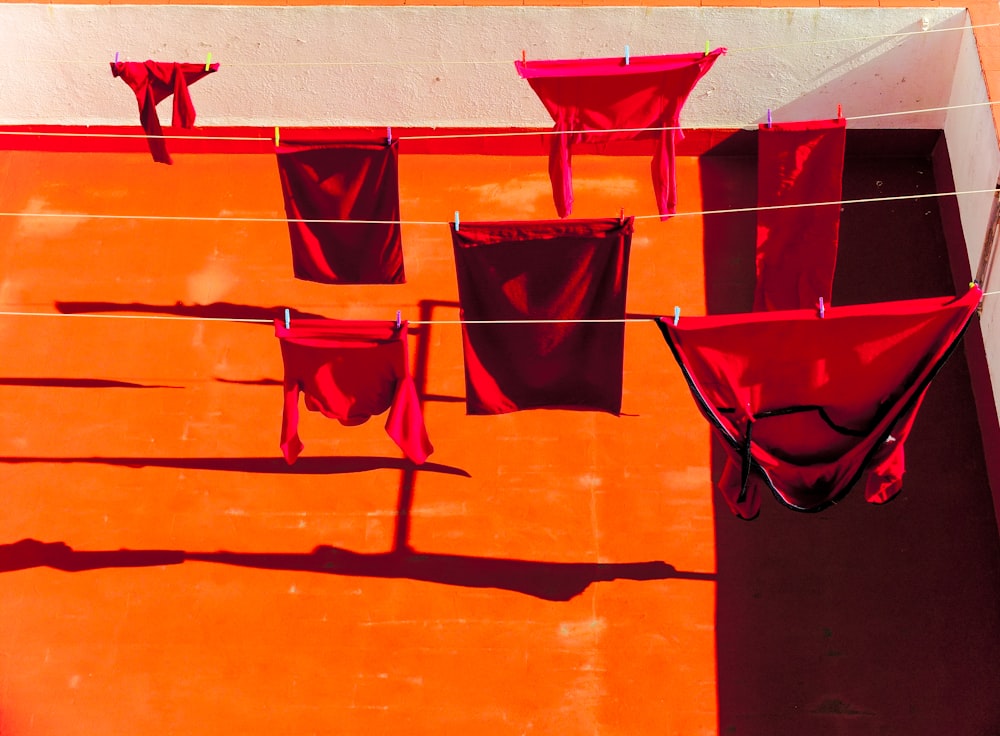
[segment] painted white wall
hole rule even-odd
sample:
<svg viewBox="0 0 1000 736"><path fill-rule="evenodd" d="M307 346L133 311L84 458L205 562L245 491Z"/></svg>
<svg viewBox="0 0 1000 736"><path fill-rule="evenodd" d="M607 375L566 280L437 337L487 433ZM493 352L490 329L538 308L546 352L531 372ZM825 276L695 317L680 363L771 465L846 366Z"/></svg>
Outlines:
<svg viewBox="0 0 1000 736"><path fill-rule="evenodd" d="M111 77L108 64L116 51L129 60L200 61L211 51L222 70L191 87L200 125L319 125L548 126L552 121L511 63L526 49L529 58L571 58L621 55L627 43L635 56L703 50L706 41L732 49L702 81L686 107L682 122L689 126L734 127L763 119L769 106L778 120L832 117L839 102L847 116L945 105L952 93L953 62L961 41L960 32L926 33L899 38L873 38L884 34L919 31L923 19L932 30L964 24L965 11L955 8L800 9L591 7L256 7L0 4L0 124L136 124L136 101L124 83ZM860 121L865 127L941 127L943 115L922 115ZM161 104L161 119L168 122L170 101Z"/></svg>
<svg viewBox="0 0 1000 736"><path fill-rule="evenodd" d="M1000 152L991 110L988 106L950 110L943 125L957 191L994 189L1000 174ZM962 34L960 51L956 56L955 73L949 105L959 105L983 102L989 99L972 31L968 30ZM971 270L975 275L984 248L986 235L989 228L993 194L959 196L958 201ZM1000 414L1000 347L1000 301L995 296L984 299L981 324L996 410ZM1000 283L986 283L985 288L995 290L1000 289Z"/></svg>

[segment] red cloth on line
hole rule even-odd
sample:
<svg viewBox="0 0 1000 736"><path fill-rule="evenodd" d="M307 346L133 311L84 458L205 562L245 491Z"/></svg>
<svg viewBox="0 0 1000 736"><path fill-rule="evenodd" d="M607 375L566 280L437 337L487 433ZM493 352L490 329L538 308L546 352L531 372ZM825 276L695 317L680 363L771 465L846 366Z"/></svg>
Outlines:
<svg viewBox="0 0 1000 736"><path fill-rule="evenodd" d="M707 54L699 53L632 57L628 66L621 57L594 59L515 62L518 73L526 79L554 120L556 131L598 130L678 126L681 110L693 88L726 50L720 47ZM658 211L665 219L676 211L675 149L684 134L679 129L656 131L639 131L595 134L573 133L551 136L549 168L556 208L560 218L572 213L573 197L571 162L571 146L576 143L640 139L653 139L657 141L651 166Z"/></svg>
<svg viewBox="0 0 1000 736"><path fill-rule="evenodd" d="M134 92L138 102L141 125L147 136L147 141L154 160L159 163L172 164L172 159L167 151L162 129L156 110L156 104L173 94L172 126L188 129L194 126L196 113L187 87L210 73L219 70L219 63L211 64L206 71L205 64L191 63L159 62L148 60L144 62L111 62L112 76L122 78Z"/></svg>
<svg viewBox="0 0 1000 736"><path fill-rule="evenodd" d="M757 230L755 311L812 308L822 296L830 306L838 246L841 205L834 205L758 211ZM847 120L841 118L836 120L781 123L760 126L758 133L758 206L768 206L837 201L841 200Z"/></svg>
<svg viewBox="0 0 1000 736"><path fill-rule="evenodd" d="M462 320L545 320L624 319L628 263L634 219L618 219L460 224L459 232L452 231ZM569 323L476 325L463 323L463 334L468 414L496 414L532 408L594 409L619 414L621 406L624 341L624 323Z"/></svg>
<svg viewBox="0 0 1000 736"><path fill-rule="evenodd" d="M683 372L698 406L725 444L728 464L720 483L720 491L734 514L751 519L759 512L760 486L770 487L780 502L798 511L819 511L843 497L864 471L870 470L864 495L869 502L885 503L900 491L904 466L904 443L931 380L956 347L981 298L982 291L976 286L959 298L937 298L831 308L821 320L814 309L749 314L682 318L676 327L665 317L657 322Z"/></svg>
<svg viewBox="0 0 1000 736"><path fill-rule="evenodd" d="M389 409L385 430L410 460L421 465L433 451L425 429L420 402L410 373L407 352L407 322L396 330L394 322L311 319L293 319L286 330L283 320L275 320L275 332L280 341L284 370L284 403L280 446L287 463L293 464L304 447L298 435L299 393L304 391L306 408L338 420L345 426L356 426Z"/></svg>
<svg viewBox="0 0 1000 736"><path fill-rule="evenodd" d="M289 222L294 274L299 279L334 284L396 284L405 282L399 218L400 212L398 189L398 143L352 142L282 143L276 154L287 217L291 220L367 220L371 223Z"/></svg>

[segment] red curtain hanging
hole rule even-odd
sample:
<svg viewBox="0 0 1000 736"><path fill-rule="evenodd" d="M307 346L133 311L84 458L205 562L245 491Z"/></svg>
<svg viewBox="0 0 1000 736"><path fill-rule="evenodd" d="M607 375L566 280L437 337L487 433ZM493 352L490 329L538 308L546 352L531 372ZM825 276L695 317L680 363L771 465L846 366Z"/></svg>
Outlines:
<svg viewBox="0 0 1000 736"><path fill-rule="evenodd" d="M519 75L528 81L554 120L556 131L577 131L678 126L681 110L690 92L726 49L719 48L706 54L700 53L632 57L626 66L622 58L515 62ZM573 197L571 162L571 145L592 141L601 143L615 140L654 139L656 143L651 169L659 213L665 218L676 211L675 149L683 135L679 129L660 131L634 131L602 134L572 133L551 136L549 168L556 208L560 218L572 213Z"/></svg>
<svg viewBox="0 0 1000 736"><path fill-rule="evenodd" d="M338 420L345 426L356 426L389 409L385 430L410 460L421 465L433 451L425 429L419 398L410 373L407 352L407 323L403 322L398 330L393 322L310 319L292 320L288 329L282 320L275 320L275 332L279 339L284 367L284 403L280 446L287 463L293 464L304 447L298 435L299 394L304 392L306 408Z"/></svg>
<svg viewBox="0 0 1000 736"><path fill-rule="evenodd" d="M147 136L147 141L154 161L172 165L172 160L167 150L161 125L156 110L156 104L173 94L172 126L189 129L194 126L196 114L188 89L189 85L219 69L219 63L208 65L196 63L156 62L148 60L144 62L111 62L112 76L122 78L134 92L138 103L141 125Z"/></svg>
<svg viewBox="0 0 1000 736"><path fill-rule="evenodd" d="M982 297L981 289L973 287L965 296L893 302L827 309L822 320L814 310L794 310L752 314L682 318L676 327L668 318L657 323L681 368L698 405L725 444L728 464L719 488L734 514L752 519L759 511L761 485L770 487L780 501L798 511L818 511L839 500L865 471L869 471L865 494L868 501L882 504L900 491L904 466L903 446L927 388L960 339Z"/></svg>
<svg viewBox="0 0 1000 736"><path fill-rule="evenodd" d="M374 142L282 142L276 155L287 217L291 220L364 220L364 223L319 222L289 222L294 276L301 279L331 284L397 284L405 282L401 242L398 185L398 143Z"/></svg>
<svg viewBox="0 0 1000 736"><path fill-rule="evenodd" d="M832 300L832 288L838 248L841 205L832 205L758 211L757 231L755 311L812 308L822 296L828 306ZM842 199L842 184L847 121L841 118L836 120L781 123L760 126L758 133L758 205L762 207L820 202L836 202Z"/></svg>
<svg viewBox="0 0 1000 736"><path fill-rule="evenodd" d="M547 320L624 319L626 287L633 218L623 219L489 223L461 223L459 231L452 230L462 320ZM532 408L594 409L619 414L621 406L624 339L624 323L575 323L462 325L468 414L496 414Z"/></svg>

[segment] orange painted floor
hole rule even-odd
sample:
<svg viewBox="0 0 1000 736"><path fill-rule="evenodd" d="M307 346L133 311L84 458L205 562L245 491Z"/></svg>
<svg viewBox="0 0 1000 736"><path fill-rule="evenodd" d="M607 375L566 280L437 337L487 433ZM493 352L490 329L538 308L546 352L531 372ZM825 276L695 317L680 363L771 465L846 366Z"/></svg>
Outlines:
<svg viewBox="0 0 1000 736"><path fill-rule="evenodd" d="M988 735L1000 716L988 684L1000 679L1000 554L964 359L958 354L932 388L910 443L911 466L902 498L883 508L869 507L858 494L820 516L799 515L767 502L758 522L740 522L718 507L711 487L719 458L678 370L652 323L627 326L623 415L535 410L496 417L466 417L460 331L452 324L416 328L410 346L435 454L417 471L403 461L378 420L350 429L308 413L303 418L304 456L289 470L278 452L281 364L269 325L153 319L0 316L0 470L5 500L0 529L0 733L7 734L562 734L939 734L948 722ZM6 311L110 315L274 317L281 306L337 318L455 319L457 292L447 226L404 226L406 286L334 287L293 280L285 224L24 217L0 217L0 307ZM284 217L276 168L271 156L177 155L175 167L155 166L147 155L0 152L0 212ZM740 302L752 287L753 218L726 215L707 225L700 217L640 221L633 243L628 303L631 314L659 314L679 303L690 316ZM555 216L543 157L401 156L402 218L408 220L533 219ZM655 213L647 158L575 158L576 217ZM753 203L753 159L708 157L678 161L682 210ZM918 293L951 290L939 221L921 201L922 257L889 243ZM872 223L897 223L878 212L846 218L842 267L867 287L895 262L865 247ZM888 167L913 167L907 158L880 161L879 182ZM860 167L850 186L869 186L873 171ZM869 295L862 289L836 296L843 303Z"/></svg>

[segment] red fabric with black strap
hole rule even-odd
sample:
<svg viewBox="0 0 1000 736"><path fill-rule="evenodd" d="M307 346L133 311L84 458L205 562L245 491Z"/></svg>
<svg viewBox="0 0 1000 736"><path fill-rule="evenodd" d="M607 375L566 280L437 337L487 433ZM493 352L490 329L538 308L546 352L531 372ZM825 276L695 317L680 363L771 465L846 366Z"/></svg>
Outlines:
<svg viewBox="0 0 1000 736"><path fill-rule="evenodd" d="M727 452L727 466L719 486L733 513L751 519L759 512L761 487L770 487L779 501L798 511L818 511L839 500L867 470L866 499L874 503L885 503L900 491L904 466L903 447L930 382L955 348L981 300L982 291L977 286L959 298L934 298L827 309L822 320L813 309L749 314L682 318L676 327L668 317L656 320L701 410L722 440Z"/></svg>
<svg viewBox="0 0 1000 736"><path fill-rule="evenodd" d="M282 320L275 320L275 334L279 338L284 368L284 403L280 446L286 461L292 465L304 447L298 435L299 393L304 393L307 408L339 421L346 426L356 426L389 409L385 430L410 460L421 465L434 450L426 434L420 402L409 370L406 321L397 329L394 322L372 321L346 321L319 319L292 319L287 329Z"/></svg>
<svg viewBox="0 0 1000 736"><path fill-rule="evenodd" d="M277 160L290 234L294 274L296 278L328 284L397 284L405 282L401 240L398 183L398 142L283 141L277 151ZM303 222L294 220L362 220L370 222Z"/></svg>
<svg viewBox="0 0 1000 736"><path fill-rule="evenodd" d="M620 219L483 223L461 223L459 231L452 230L462 320L624 320L628 263L634 220ZM497 414L532 408L592 409L620 414L624 344L624 323L462 324L468 414Z"/></svg>
<svg viewBox="0 0 1000 736"><path fill-rule="evenodd" d="M832 303L832 288L838 248L841 205L832 205L758 211L757 224L755 311L812 308L822 296L827 306ZM811 121L761 125L758 132L758 205L762 207L822 202L837 202L841 200L846 134L846 119Z"/></svg>
<svg viewBox="0 0 1000 736"><path fill-rule="evenodd" d="M156 62L148 60L144 62L111 62L112 76L122 78L134 92L138 103L141 125L147 136L147 141L154 161L172 165L172 160L167 150L161 126L155 105L173 94L172 126L188 129L194 126L196 114L188 89L189 85L220 68L218 63L211 64L206 70L206 64L167 62Z"/></svg>
<svg viewBox="0 0 1000 736"><path fill-rule="evenodd" d="M555 131L596 131L614 129L640 129L678 126L681 110L693 88L726 50L720 47L707 54L701 53L632 57L627 65L621 57L593 59L515 62L518 73L527 80L555 122ZM593 141L600 143L615 140L652 139L656 141L651 169L658 210L664 220L676 211L675 149L683 134L676 129L655 131L639 130L597 134L577 132L551 136L549 168L556 208L560 218L572 213L573 198L571 148L573 144Z"/></svg>

